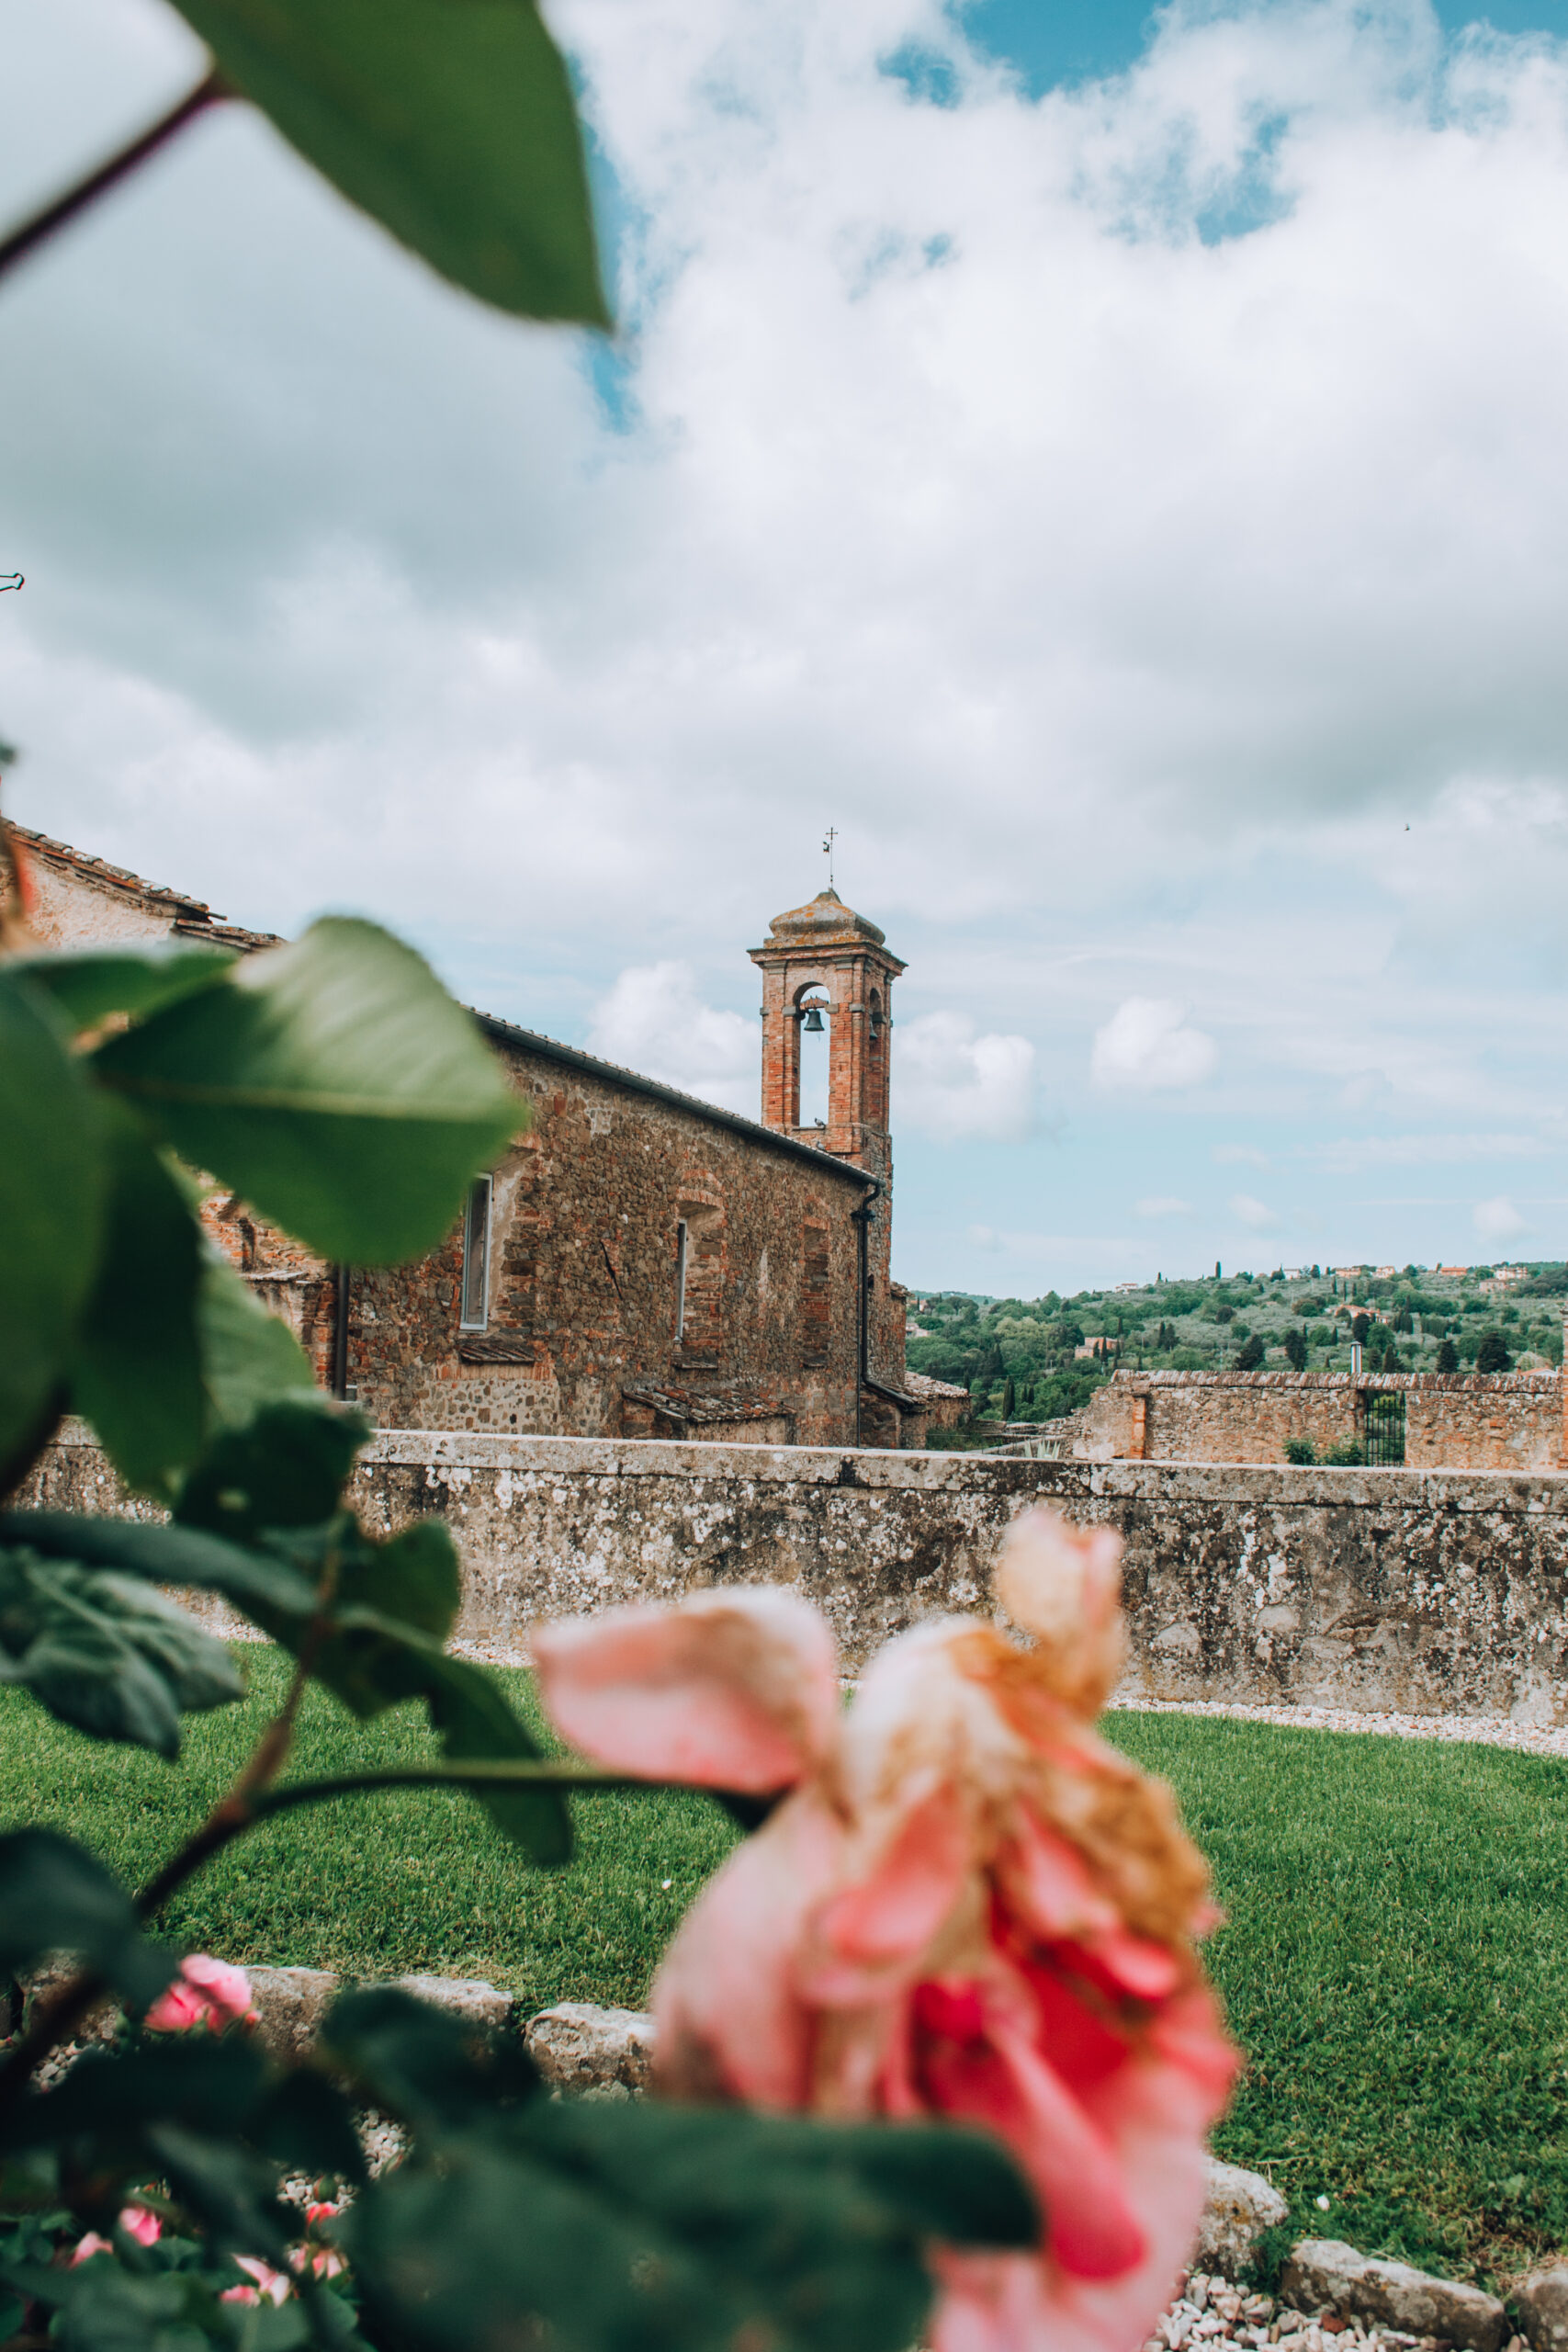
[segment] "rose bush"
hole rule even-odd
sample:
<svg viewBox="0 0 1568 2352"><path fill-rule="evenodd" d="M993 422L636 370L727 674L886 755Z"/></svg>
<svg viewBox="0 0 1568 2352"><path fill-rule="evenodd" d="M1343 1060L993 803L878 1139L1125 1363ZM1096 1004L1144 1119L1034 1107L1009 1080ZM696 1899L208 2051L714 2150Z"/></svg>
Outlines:
<svg viewBox="0 0 1568 2352"><path fill-rule="evenodd" d="M998 1569L998 1599L1032 1646L976 1618L939 1619L888 1642L842 1712L832 1634L814 1608L780 1589L709 1590L672 1608L629 1608L540 1630L535 1640L542 1698L564 1736L607 1767L784 1799L697 1899L654 1984L659 2086L679 2098L733 2099L836 2117L937 2118L982 2123L1000 2135L1036 2182L1047 2225L1038 2254L942 2254L937 2352L1033 2345L1125 2352L1148 2331L1191 2244L1202 2201L1204 2135L1226 2099L1236 2064L1193 1945L1213 1916L1203 1862L1182 1831L1169 1792L1104 1743L1091 1727L1121 1665L1120 1537L1034 1510L1013 1523Z"/></svg>

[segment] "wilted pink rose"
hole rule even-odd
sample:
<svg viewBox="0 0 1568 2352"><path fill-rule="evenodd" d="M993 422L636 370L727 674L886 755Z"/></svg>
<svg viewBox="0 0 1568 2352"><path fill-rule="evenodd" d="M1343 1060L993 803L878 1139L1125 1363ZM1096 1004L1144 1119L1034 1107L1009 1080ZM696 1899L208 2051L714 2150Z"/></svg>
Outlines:
<svg viewBox="0 0 1568 2352"><path fill-rule="evenodd" d="M95 2232L87 2232L78 2243L72 2255L71 2267L75 2267L99 2255L113 2253L111 2240Z"/></svg>
<svg viewBox="0 0 1568 2352"><path fill-rule="evenodd" d="M254 2022L255 2017L248 1978L242 1968L200 1953L188 1955L180 1963L180 1973L147 2012L143 2022L151 2030L162 2031L184 2030L204 2024L216 2032L237 2021Z"/></svg>
<svg viewBox="0 0 1568 2352"><path fill-rule="evenodd" d="M1193 1939L1213 1918L1204 1864L1181 1830L1169 1792L1099 1738L1092 1727L1122 1660L1118 1536L1032 1510L1012 1524L998 1567L997 1596L1031 1648L976 1618L931 1620L886 1645L841 1713L831 1634L809 1605L781 1590L709 1590L671 1610L621 1610L539 1630L534 1642L544 1703L567 1738L614 1769L756 1792L792 1791L709 1884L683 1922L654 1984L658 2081L673 2096L745 2100L836 2117L943 2118L990 2126L1007 2141L1037 2186L1046 2220L1036 2255L941 2253L934 2352L1128 2352L1146 2335L1192 2243L1202 2201L1205 2132L1226 2099L1237 2063L1194 1954Z"/></svg>

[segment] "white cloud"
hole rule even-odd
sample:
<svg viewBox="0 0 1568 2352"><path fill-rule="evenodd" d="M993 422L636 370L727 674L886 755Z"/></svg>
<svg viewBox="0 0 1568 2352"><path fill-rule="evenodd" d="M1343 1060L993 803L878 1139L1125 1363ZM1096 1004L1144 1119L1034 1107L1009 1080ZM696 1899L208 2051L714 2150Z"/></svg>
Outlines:
<svg viewBox="0 0 1568 2352"><path fill-rule="evenodd" d="M757 1116L760 1089L760 1046L757 1024L736 1013L711 1008L701 1001L692 967L679 959L625 969L596 1008L587 1044L591 1052L728 1109Z"/></svg>
<svg viewBox="0 0 1568 2352"><path fill-rule="evenodd" d="M1276 1213L1254 1197L1244 1193L1231 1195L1229 1205L1232 1213L1250 1229L1261 1232L1278 1226L1280 1220Z"/></svg>
<svg viewBox="0 0 1568 2352"><path fill-rule="evenodd" d="M1093 1082L1104 1089L1179 1089L1199 1084L1212 1075L1218 1058L1213 1038L1185 1023L1185 1008L1174 1001L1136 996L1128 998L1095 1035L1091 1058Z"/></svg>
<svg viewBox="0 0 1568 2352"><path fill-rule="evenodd" d="M1140 1199L1135 1205L1135 1213L1141 1217L1155 1219L1159 1218L1190 1216L1192 1213L1191 1204L1179 1197L1157 1195Z"/></svg>
<svg viewBox="0 0 1568 2352"><path fill-rule="evenodd" d="M504 1013L567 1032L623 968L740 952L773 906L810 896L820 825L840 828L840 886L910 959L912 988L971 1023L974 1059L929 1095L935 1131L978 1138L1015 1128L1022 1086L980 1066L979 1043L1028 1026L1051 1100L1088 1095L1078 1041L1115 1006L1194 1004L1153 1040L1114 1034L1107 1069L1159 1148L1158 1112L1210 1079L1221 1133L1268 1133L1280 1162L1345 1125L1342 1088L1378 1125L1523 1131L1560 1099L1568 878L1568 444L1560 428L1568 325L1568 47L1544 36L1446 42L1426 0L1256 0L1154 11L1155 41L1128 74L1033 99L975 57L938 0L548 0L582 67L601 147L621 180L623 335L614 352L499 318L436 286L237 107L214 115L8 290L6 552L29 576L0 630L0 730L25 747L10 802L18 817L273 928L344 902L415 928L459 987ZM14 218L177 93L197 54L175 16L135 0L55 0L12 15L0 211ZM1088 1234L1123 1184L1125 1138L1086 1105L1050 1216ZM751 1110L755 1058L702 1065L668 1026L632 1056ZM955 104L919 104L877 62L912 39L952 57ZM949 1175L919 1177L914 1151L900 1169L900 1221L950 1233ZM1422 1259L1450 1249L1436 1212L1373 1254ZM982 1204L998 1230L1039 1214L1023 1175ZM1149 1164L1135 1181L1162 1192L1187 1175Z"/></svg>
<svg viewBox="0 0 1568 2352"><path fill-rule="evenodd" d="M971 1018L951 1012L933 1012L896 1024L892 1082L894 1126L910 1125L942 1141L979 1140L1019 1141L1032 1131L1035 1118L1035 1048L1024 1036L977 1033Z"/></svg>
<svg viewBox="0 0 1568 2352"><path fill-rule="evenodd" d="M1528 1221L1506 1195L1500 1195L1476 1203L1472 1217L1478 1235L1484 1242L1495 1244L1510 1244L1529 1231Z"/></svg>
<svg viewBox="0 0 1568 2352"><path fill-rule="evenodd" d="M1245 1164L1265 1169L1271 1164L1269 1156L1258 1148L1243 1145L1227 1144L1215 1146L1211 1156L1216 1164Z"/></svg>

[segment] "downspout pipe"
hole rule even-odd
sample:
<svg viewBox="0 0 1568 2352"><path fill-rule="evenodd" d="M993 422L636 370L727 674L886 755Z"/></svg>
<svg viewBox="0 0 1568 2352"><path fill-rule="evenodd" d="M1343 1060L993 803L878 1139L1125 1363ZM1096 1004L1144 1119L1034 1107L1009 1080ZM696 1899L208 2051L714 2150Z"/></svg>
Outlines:
<svg viewBox="0 0 1568 2352"><path fill-rule="evenodd" d="M346 1263L339 1262L334 1269L335 1283L332 1392L336 1399L344 1400L347 1393L350 1268Z"/></svg>
<svg viewBox="0 0 1568 2352"><path fill-rule="evenodd" d="M862 1443L862 1392L869 1378L869 1322L868 1301L869 1260L869 1231L874 1203L884 1191L882 1181L867 1176L863 1179L869 1188L858 1207L851 1213L851 1220L857 1227L857 1374L855 1402L855 1445L858 1450Z"/></svg>

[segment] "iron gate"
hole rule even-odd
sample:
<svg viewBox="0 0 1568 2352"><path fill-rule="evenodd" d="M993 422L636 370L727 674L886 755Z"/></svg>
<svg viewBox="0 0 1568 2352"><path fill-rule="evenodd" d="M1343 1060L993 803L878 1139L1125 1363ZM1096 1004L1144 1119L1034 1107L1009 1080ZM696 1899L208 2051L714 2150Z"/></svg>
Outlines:
<svg viewBox="0 0 1568 2352"><path fill-rule="evenodd" d="M1405 1394L1402 1391L1368 1391L1365 1400L1365 1460L1368 1466L1391 1467L1404 1466L1405 1456Z"/></svg>

